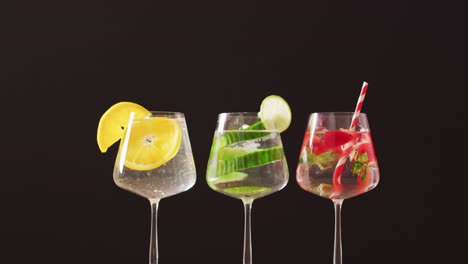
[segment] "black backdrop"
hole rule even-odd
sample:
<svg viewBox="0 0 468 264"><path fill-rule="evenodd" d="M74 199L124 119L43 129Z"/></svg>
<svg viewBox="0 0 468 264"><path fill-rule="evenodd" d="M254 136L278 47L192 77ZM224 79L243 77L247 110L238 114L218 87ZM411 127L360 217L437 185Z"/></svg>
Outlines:
<svg viewBox="0 0 468 264"><path fill-rule="evenodd" d="M185 113L198 173L197 184L188 191L161 201L159 215L161 263L242 263L243 211L241 202L211 191L205 181L206 163L218 112L257 111L263 98L271 94L282 95L289 103L293 112L292 125L282 135L290 170L290 181L283 190L254 202L252 220L254 263L332 263L334 217L332 202L301 191L295 181L295 169L308 114L317 111L353 111L362 82L367 80L369 88L362 111L368 114L381 171L381 183L372 192L345 201L342 208L344 263L450 263L466 257L467 238L464 198L466 143L466 87L468 18L466 5L444 0L414 1L214 1L210 0L192 1L108 1L16 1L2 4L1 29L1 119L0 263L147 263L151 208L146 200L118 188L111 179L117 145L101 155L96 143L96 129L100 117L109 106L120 101L132 101L154 110L171 110Z"/></svg>

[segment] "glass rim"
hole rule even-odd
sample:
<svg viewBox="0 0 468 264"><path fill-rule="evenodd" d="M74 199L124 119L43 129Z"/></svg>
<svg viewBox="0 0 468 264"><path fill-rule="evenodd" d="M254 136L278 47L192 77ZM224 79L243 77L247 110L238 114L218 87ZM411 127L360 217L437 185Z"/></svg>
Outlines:
<svg viewBox="0 0 468 264"><path fill-rule="evenodd" d="M251 112L253 111L249 112L250 111L243 112L239 111L241 112L222 112L217 115L230 115L239 116L243 115L248 116L246 115L258 116L258 112Z"/></svg>
<svg viewBox="0 0 468 264"><path fill-rule="evenodd" d="M129 118L129 122L139 122L156 118L162 118L177 119L181 119L185 120L185 116L183 112L168 111L160 110L155 111L153 110L149 110L147 111L151 114L137 118L135 115L132 119L131 114L130 114Z"/></svg>
<svg viewBox="0 0 468 264"><path fill-rule="evenodd" d="M348 116L348 115L353 116L354 114L354 112L345 111L339 112L341 111L336 112L330 111L326 111L328 112L313 112L308 115L318 115L316 114L325 115L331 115ZM359 115L367 116L368 115L364 112L360 112Z"/></svg>
<svg viewBox="0 0 468 264"><path fill-rule="evenodd" d="M269 129L265 128L262 129L258 128L246 130L238 130L241 128L240 127L233 129L226 129L224 126L226 120L231 119L236 119L245 120L241 122L245 122L247 119L249 124L245 123L244 125L248 125L249 126L255 124L253 123L263 122L258 113L258 112L249 111L246 111L242 112L222 112L218 113L218 118L216 131L229 131L231 130L241 132L239 131L247 132L257 131L272 132L278 132L278 131L275 124L274 123L272 124L276 127L274 129L270 128Z"/></svg>
<svg viewBox="0 0 468 264"><path fill-rule="evenodd" d="M170 116L184 116L184 113L182 112L173 111L157 110L148 110L151 114L152 115L148 117L155 116L159 116L163 115Z"/></svg>

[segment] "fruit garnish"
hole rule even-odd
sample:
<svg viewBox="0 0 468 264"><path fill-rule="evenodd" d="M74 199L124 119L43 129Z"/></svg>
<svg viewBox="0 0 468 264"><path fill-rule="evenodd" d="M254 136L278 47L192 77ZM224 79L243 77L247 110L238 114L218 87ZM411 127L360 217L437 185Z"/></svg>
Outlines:
<svg viewBox="0 0 468 264"><path fill-rule="evenodd" d="M180 147L182 135L182 132L177 120L164 117L153 117L142 120L135 120L132 126L125 159L125 166L131 169L138 170L149 170L154 169L164 164L173 158L177 153Z"/></svg>
<svg viewBox="0 0 468 264"><path fill-rule="evenodd" d="M312 140L312 147L311 145L314 154L319 155L329 150L329 147L326 145L324 140L319 138L318 136L314 136Z"/></svg>
<svg viewBox="0 0 468 264"><path fill-rule="evenodd" d="M248 169L261 166L284 159L284 152L282 146L259 149L256 142L271 135L274 131L283 132L288 128L291 122L291 110L285 100L279 96L275 95L271 95L263 99L258 116L261 119L255 123L242 125L238 130L232 131L228 131L213 142L210 152L212 157L216 157L217 162L215 167L214 165L208 165L207 172L211 175L217 175L216 179L212 179L211 184L227 184L230 182L241 181L248 177L248 174L241 171ZM249 195L257 189L249 189L233 187L224 190L228 193ZM215 185L211 188L217 188ZM260 192L264 192L263 188ZM246 142L242 144L238 143Z"/></svg>
<svg viewBox="0 0 468 264"><path fill-rule="evenodd" d="M104 113L101 117L98 125L97 134L97 143L99 148L102 153L106 152L108 148L121 139L124 134L124 130L128 123L131 111L135 113L134 119L139 119L152 114L148 110L140 105L135 103L129 102L120 102L113 105L108 109Z"/></svg>
<svg viewBox="0 0 468 264"><path fill-rule="evenodd" d="M151 112L141 105L131 102L118 102L110 107L101 117L98 125L97 134L97 143L102 153L106 152L110 146L122 139L126 132L130 116L133 111L134 115L125 155L125 166L131 169L138 170L148 170L156 168L173 158L177 153L180 147L182 134L180 126L177 120L164 117L154 117L150 118Z"/></svg>
<svg viewBox="0 0 468 264"><path fill-rule="evenodd" d="M280 96L276 95L270 95L263 99L258 115L261 119L267 129L272 130L276 128L280 133L284 132L290 125L292 117L291 110L288 103Z"/></svg>
<svg viewBox="0 0 468 264"><path fill-rule="evenodd" d="M338 130L330 130L332 131L327 131L324 136L324 142L328 148L335 148L343 145L353 140L353 134L349 132Z"/></svg>
<svg viewBox="0 0 468 264"><path fill-rule="evenodd" d="M265 98L264 98L261 104L260 111L258 114L260 121L242 128L241 130L253 131L249 133L237 132L228 132L219 138L213 143L211 151L216 151L225 146L238 142L261 138L267 136L271 133L263 130L278 130L280 133L286 130L290 126L292 116L290 108L287 102L281 97L277 95L271 95Z"/></svg>

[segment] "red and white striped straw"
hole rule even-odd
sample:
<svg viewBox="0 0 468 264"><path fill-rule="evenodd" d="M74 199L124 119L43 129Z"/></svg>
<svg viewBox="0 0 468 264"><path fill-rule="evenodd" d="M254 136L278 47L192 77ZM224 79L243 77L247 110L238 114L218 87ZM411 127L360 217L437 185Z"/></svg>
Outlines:
<svg viewBox="0 0 468 264"><path fill-rule="evenodd" d="M362 86L360 94L358 100L352 120L350 128L350 130L354 130L356 126L358 119L363 103L367 91L368 85L368 83L367 82L363 82L363 86Z"/></svg>
<svg viewBox="0 0 468 264"><path fill-rule="evenodd" d="M338 161L336 166L335 169L333 177L333 186L337 186L341 185L341 175L348 156L352 148L353 144L352 140L351 142L346 143L343 148L343 152L342 155ZM351 124L349 130L354 131L356 126L359 119L359 116L368 87L368 83L367 82L363 82L363 84L354 113L352 119Z"/></svg>

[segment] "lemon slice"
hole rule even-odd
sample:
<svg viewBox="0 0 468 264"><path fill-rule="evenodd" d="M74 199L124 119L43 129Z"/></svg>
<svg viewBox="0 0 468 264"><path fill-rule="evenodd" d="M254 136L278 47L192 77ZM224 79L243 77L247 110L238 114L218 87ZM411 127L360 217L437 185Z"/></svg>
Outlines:
<svg viewBox="0 0 468 264"><path fill-rule="evenodd" d="M128 140L128 145L125 160L125 166L134 170L152 170L164 164L173 158L177 153L181 144L182 132L177 120L165 117L153 117L148 119L138 120L134 120Z"/></svg>
<svg viewBox="0 0 468 264"><path fill-rule="evenodd" d="M142 106L138 104L130 102L120 102L111 106L101 117L98 125L97 134L97 143L101 152L104 153L106 152L108 148L121 139L124 133L124 130L128 123L131 111L135 113L134 119L139 119L152 114Z"/></svg>
<svg viewBox="0 0 468 264"><path fill-rule="evenodd" d="M291 110L288 103L280 96L276 95L272 95L265 97L261 104L260 112L258 114L267 129L272 130L276 128L280 133L284 131L289 127L291 122L292 116Z"/></svg>

